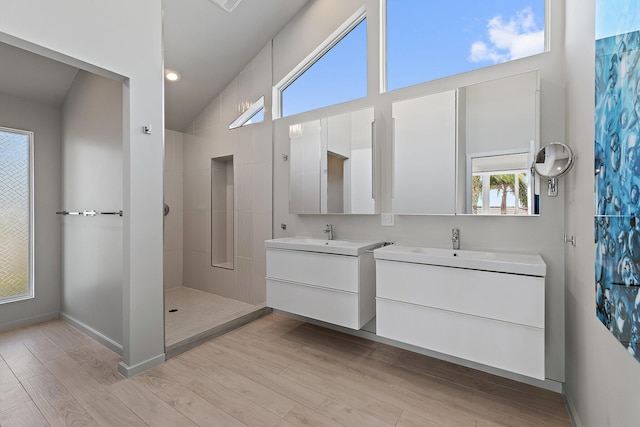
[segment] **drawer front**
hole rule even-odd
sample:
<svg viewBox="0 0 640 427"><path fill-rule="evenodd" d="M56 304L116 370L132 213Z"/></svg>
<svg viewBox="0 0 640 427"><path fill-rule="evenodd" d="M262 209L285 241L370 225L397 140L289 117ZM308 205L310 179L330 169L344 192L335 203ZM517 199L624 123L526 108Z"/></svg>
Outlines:
<svg viewBox="0 0 640 427"><path fill-rule="evenodd" d="M377 335L427 349L535 378L545 380L544 360L544 329L530 327L457 313L377 298Z"/></svg>
<svg viewBox="0 0 640 427"><path fill-rule="evenodd" d="M377 296L382 298L501 320L544 329L545 297L545 285L544 278L427 265L377 260L376 264L377 288Z"/></svg>
<svg viewBox="0 0 640 427"><path fill-rule="evenodd" d="M302 283L339 290L351 292L358 292L358 257L336 255L298 251L267 249L267 277L286 281Z"/></svg>
<svg viewBox="0 0 640 427"><path fill-rule="evenodd" d="M360 329L359 318L358 296L356 294L303 285L275 280L267 279L267 306L276 309L353 329Z"/></svg>

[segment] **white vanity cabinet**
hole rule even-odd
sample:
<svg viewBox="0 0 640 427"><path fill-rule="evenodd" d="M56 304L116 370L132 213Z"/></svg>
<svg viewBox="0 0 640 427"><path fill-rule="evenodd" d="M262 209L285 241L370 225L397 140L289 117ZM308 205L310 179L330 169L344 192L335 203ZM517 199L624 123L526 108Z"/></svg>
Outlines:
<svg viewBox="0 0 640 427"><path fill-rule="evenodd" d="M333 324L357 330L361 328L375 316L375 264L373 253L366 251L379 243L373 242L358 242L359 246L354 250L345 250L346 246L356 242L334 241L325 241L318 239L285 238L266 241L267 275L266 279L267 291L266 303L268 307Z"/></svg>
<svg viewBox="0 0 640 427"><path fill-rule="evenodd" d="M377 302L377 334L383 337L512 372L543 380L545 376L545 280L546 266L538 254L500 254L483 252L442 250L437 253L424 248L392 247L376 250ZM527 274L507 272L512 268ZM500 255L508 259L501 263Z"/></svg>

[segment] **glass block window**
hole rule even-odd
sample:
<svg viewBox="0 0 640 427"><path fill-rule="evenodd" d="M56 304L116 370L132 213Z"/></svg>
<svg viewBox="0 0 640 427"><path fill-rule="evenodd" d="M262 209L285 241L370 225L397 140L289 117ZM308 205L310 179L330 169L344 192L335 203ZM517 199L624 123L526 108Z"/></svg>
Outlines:
<svg viewBox="0 0 640 427"><path fill-rule="evenodd" d="M0 128L0 303L4 303L33 297L32 219L32 149L33 133L5 128Z"/></svg>

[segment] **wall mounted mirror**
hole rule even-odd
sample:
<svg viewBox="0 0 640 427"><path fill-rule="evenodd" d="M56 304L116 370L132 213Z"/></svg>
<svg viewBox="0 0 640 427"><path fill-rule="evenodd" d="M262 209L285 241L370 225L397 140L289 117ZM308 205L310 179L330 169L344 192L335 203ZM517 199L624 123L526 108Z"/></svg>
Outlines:
<svg viewBox="0 0 640 427"><path fill-rule="evenodd" d="M373 135L374 108L366 109L289 126L289 169L290 173L289 186L289 211L293 213L316 214L372 214L376 213L375 198L375 146Z"/></svg>
<svg viewBox="0 0 640 427"><path fill-rule="evenodd" d="M392 154L392 212L400 214L528 215L537 213L533 207L534 189L530 168L537 145L539 130L539 74L535 71L417 98L392 103Z"/></svg>
<svg viewBox="0 0 640 427"><path fill-rule="evenodd" d="M458 148L456 214L485 215L531 215L537 213L534 181L530 168L537 150L539 135L539 76L537 71L526 73L467 86L458 90L457 120L458 124L457 142Z"/></svg>
<svg viewBox="0 0 640 427"><path fill-rule="evenodd" d="M573 152L569 146L565 144L557 142L553 142L539 149L531 168L533 172L544 178L548 178L548 196L554 197L557 196L557 178L561 177L567 174L572 167L574 162Z"/></svg>
<svg viewBox="0 0 640 427"><path fill-rule="evenodd" d="M570 147L565 144L557 142L553 142L543 147L537 152L533 166L534 172L544 178L556 178L561 177L567 174L573 165L574 159L573 153Z"/></svg>
<svg viewBox="0 0 640 427"><path fill-rule="evenodd" d="M399 214L454 214L456 190L455 186L456 156L456 90L416 98L392 103L393 134L392 139L392 212Z"/></svg>

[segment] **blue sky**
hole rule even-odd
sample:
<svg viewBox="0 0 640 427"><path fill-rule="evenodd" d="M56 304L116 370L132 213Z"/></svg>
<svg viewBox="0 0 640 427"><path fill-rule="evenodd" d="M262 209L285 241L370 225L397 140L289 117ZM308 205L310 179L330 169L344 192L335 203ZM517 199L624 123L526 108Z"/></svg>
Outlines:
<svg viewBox="0 0 640 427"><path fill-rule="evenodd" d="M597 0L596 5L596 39L606 38L615 35L640 30L640 5L638 1L620 0Z"/></svg>
<svg viewBox="0 0 640 427"><path fill-rule="evenodd" d="M367 20L364 20L343 39L283 92L283 116L285 116L367 96L367 71L366 38Z"/></svg>
<svg viewBox="0 0 640 427"><path fill-rule="evenodd" d="M544 0L469 0L447 1L423 0L388 0L387 19L388 37L387 41L388 91L542 52L544 47ZM289 87L283 94L283 112L284 116L367 96L366 74L366 19Z"/></svg>
<svg viewBox="0 0 640 427"><path fill-rule="evenodd" d="M388 90L395 89L479 68L512 59L519 56L528 56L532 46L542 34L542 45L539 51L543 48L544 0L493 0L423 1L389 0L387 15L388 38L387 42Z"/></svg>

